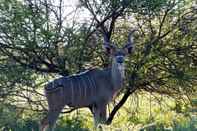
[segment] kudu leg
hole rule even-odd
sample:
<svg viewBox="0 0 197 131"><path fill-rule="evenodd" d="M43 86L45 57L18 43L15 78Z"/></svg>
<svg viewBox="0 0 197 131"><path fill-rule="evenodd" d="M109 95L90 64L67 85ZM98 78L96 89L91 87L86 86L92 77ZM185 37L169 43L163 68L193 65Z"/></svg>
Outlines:
<svg viewBox="0 0 197 131"><path fill-rule="evenodd" d="M61 107L61 109L51 110L49 110L47 116L43 119L41 123L41 127L40 130L43 131L53 131L54 129L55 124L58 117L62 109Z"/></svg>
<svg viewBox="0 0 197 131"><path fill-rule="evenodd" d="M94 127L95 129L98 128L99 124L104 124L106 120L106 106L107 108L106 104L102 104L102 105L92 107L91 110L92 113L94 117Z"/></svg>

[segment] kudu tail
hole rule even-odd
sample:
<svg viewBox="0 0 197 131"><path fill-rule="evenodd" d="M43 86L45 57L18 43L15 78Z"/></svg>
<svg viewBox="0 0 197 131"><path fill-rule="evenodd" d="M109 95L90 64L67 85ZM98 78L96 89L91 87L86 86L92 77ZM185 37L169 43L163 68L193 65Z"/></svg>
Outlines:
<svg viewBox="0 0 197 131"><path fill-rule="evenodd" d="M45 87L45 94L49 93L52 92L50 93L55 92L61 88L58 88L63 86L63 78L58 78L60 79L57 79L53 81L48 83Z"/></svg>
<svg viewBox="0 0 197 131"><path fill-rule="evenodd" d="M60 78L48 83L45 87L45 95L47 100L48 106L48 110L47 115L40 123L40 131L45 131L46 129L50 131L52 131L54 128L54 126L58 117L60 113L63 108L64 104L62 82L63 79Z"/></svg>
<svg viewBox="0 0 197 131"><path fill-rule="evenodd" d="M61 108L59 107L64 105L64 96L63 85L64 87L63 82L63 78L58 78L60 79L57 79L53 81L48 83L45 87L45 95L48 103L48 107L49 109L47 110L55 110Z"/></svg>

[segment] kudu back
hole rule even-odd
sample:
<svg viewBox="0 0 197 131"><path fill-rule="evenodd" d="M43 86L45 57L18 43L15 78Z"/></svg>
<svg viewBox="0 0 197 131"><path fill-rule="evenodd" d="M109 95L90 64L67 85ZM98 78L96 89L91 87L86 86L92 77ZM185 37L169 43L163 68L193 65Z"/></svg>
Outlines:
<svg viewBox="0 0 197 131"><path fill-rule="evenodd" d="M106 119L106 109L107 105L114 97L123 86L124 74L124 60L125 56L131 53L133 49L133 40L132 33L135 31L131 31L128 36L128 40L123 48L118 48L112 43L108 40L106 36L104 36L104 42L103 46L107 54L109 54L112 58L112 62L111 67L103 69L93 69L77 74L66 77L62 77L54 80L46 85L45 90L45 94L47 99L48 105L48 113L46 117L41 121L41 131L44 131L47 126L49 131L53 131L54 126L57 119L61 111L64 107L66 105L70 107L80 108L83 107L88 107L91 111L94 117L95 125L99 123L105 123Z"/></svg>

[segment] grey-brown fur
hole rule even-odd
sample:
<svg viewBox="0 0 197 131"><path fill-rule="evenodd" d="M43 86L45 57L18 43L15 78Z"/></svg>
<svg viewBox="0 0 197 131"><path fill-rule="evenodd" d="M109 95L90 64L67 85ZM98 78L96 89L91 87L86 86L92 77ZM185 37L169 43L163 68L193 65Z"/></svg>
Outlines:
<svg viewBox="0 0 197 131"><path fill-rule="evenodd" d="M87 107L90 109L94 117L96 125L101 122L105 122L106 118L106 106L113 98L122 87L123 83L124 76L123 71L124 73L123 64L124 56L129 53L133 43L132 39L129 38L128 43L123 47L125 48L118 49L110 44L105 38L104 41L104 46L112 58L112 64L111 68L101 69L92 69L88 71L78 74L59 78L47 84L45 88L45 92L48 104L49 111L47 116L42 120L41 125L41 131L44 131L45 126L49 125L49 130L52 131L55 123L61 111L65 105L76 108Z"/></svg>
<svg viewBox="0 0 197 131"><path fill-rule="evenodd" d="M49 109L54 109L56 104L61 104L64 106L65 104L72 107L89 107L92 103L96 103L99 101L103 101L98 99L98 96L103 96L100 98L104 99L108 99L110 97L105 95L105 93L110 94L111 94L112 90L116 91L115 90L112 84L111 75L111 68L110 68L102 70L98 69L92 69L81 74L78 74L67 77L62 77L55 80L49 83L45 88L45 92L47 97L47 101L49 101ZM108 87L104 86L105 83L108 83ZM57 99L53 99L53 97L55 98ZM99 80L99 81L96 80L100 79ZM59 101L56 100L59 99ZM52 101L55 100L54 102Z"/></svg>

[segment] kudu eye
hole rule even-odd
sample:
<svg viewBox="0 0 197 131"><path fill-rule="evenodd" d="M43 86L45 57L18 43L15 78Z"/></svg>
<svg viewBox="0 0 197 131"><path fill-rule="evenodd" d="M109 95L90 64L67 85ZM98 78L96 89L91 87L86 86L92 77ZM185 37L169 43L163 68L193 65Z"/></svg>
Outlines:
<svg viewBox="0 0 197 131"><path fill-rule="evenodd" d="M133 47L131 47L127 48L128 55L129 54L131 54L133 49Z"/></svg>
<svg viewBox="0 0 197 131"><path fill-rule="evenodd" d="M106 52L105 50L105 52L109 54L111 53L111 48L105 47Z"/></svg>
<svg viewBox="0 0 197 131"><path fill-rule="evenodd" d="M128 44L124 46L123 49L126 53L127 54L131 54L133 50L133 46L130 44Z"/></svg>

